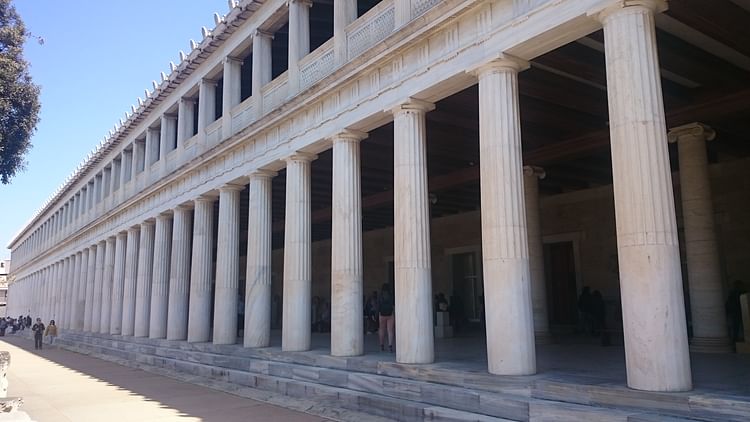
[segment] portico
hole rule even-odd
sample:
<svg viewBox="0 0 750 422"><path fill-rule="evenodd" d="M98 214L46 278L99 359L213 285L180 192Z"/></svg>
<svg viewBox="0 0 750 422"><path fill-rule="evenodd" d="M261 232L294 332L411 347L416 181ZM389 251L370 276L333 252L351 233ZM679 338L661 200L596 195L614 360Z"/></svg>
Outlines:
<svg viewBox="0 0 750 422"><path fill-rule="evenodd" d="M486 371L503 377L538 374L536 344L563 339L577 321L576 298L584 284L601 291L609 308L607 329L624 342L626 385L644 391L677 392L693 388L688 335L695 351L730 351L722 305L726 278L747 274L741 262L750 249L741 235L716 224L717 209L734 219L748 211L750 203L728 199L748 194L741 184L716 194L710 188L726 174L746 176L738 169L750 154L732 129L750 110L746 103L721 90L708 70L680 75L675 65L708 53L680 38L692 9L677 4L673 15L662 1L615 1L379 2L355 20L351 11L364 3L335 1L332 42L310 43L310 15L319 2L240 2L202 43L226 43L222 49L196 50L194 68L185 67L150 94L153 100L99 154L56 201L95 201L100 208L82 207L68 239L57 243L35 236L35 222L13 241L14 253L24 253L27 240L47 242L22 257L12 289L18 311L60 318L57 308L33 302L36 289L63 283L64 330L253 348L268 347L279 323L281 352L304 352L312 348L313 328L329 302L330 355L338 358L366 355L363 299L383 284L393 284L396 310L396 362L410 366L435 362L435 294L451 295L453 323L485 341L466 343L486 347ZM270 38L289 22L287 70L283 71ZM725 55L715 59L728 69L730 89L750 81L750 74ZM145 137L146 167L133 166L133 151L142 133ZM106 168L112 174L109 195L91 196L106 178L95 176ZM705 142L715 137L720 151L710 161ZM230 18L239 21L224 38L218 37ZM391 29L381 40L373 41L382 25ZM195 129L186 123L197 105ZM367 49L357 43L371 36ZM55 276L39 275L53 267Z"/></svg>

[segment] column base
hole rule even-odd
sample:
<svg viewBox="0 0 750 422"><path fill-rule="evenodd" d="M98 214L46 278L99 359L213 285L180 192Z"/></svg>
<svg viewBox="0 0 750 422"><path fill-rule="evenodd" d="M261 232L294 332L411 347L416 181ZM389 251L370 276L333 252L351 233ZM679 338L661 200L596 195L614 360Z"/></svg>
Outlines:
<svg viewBox="0 0 750 422"><path fill-rule="evenodd" d="M700 353L729 353L733 352L732 344L728 337L712 338L714 337L694 337L690 339L690 351Z"/></svg>
<svg viewBox="0 0 750 422"><path fill-rule="evenodd" d="M535 343L538 345L554 344L555 343L554 338L550 332L546 331L547 332L535 332Z"/></svg>

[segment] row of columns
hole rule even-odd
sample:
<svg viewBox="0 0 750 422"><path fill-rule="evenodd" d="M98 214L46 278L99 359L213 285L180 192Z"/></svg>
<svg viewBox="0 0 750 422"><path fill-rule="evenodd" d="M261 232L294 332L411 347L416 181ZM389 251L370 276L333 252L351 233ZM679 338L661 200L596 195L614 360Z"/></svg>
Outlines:
<svg viewBox="0 0 750 422"><path fill-rule="evenodd" d="M604 27L617 235L628 385L642 390L679 391L692 388L677 230L655 40L652 2L638 2L606 10L599 15ZM28 303L44 313L63 313L63 327L86 331L233 345L236 340L241 185L231 184L219 188L218 234L214 234L214 195L208 194L73 254L29 278L34 290L49 276L53 301ZM536 373L535 338L548 338L538 204L538 178L544 176L541 168L523 167L518 96L518 73L528 65L523 61L507 56L478 67L479 99L482 249L486 308L488 370L494 374L523 375ZM392 109L394 124L394 235L397 361L403 363L431 363L434 359L425 115L434 105L411 98ZM346 130L333 137L332 314L331 355L350 356L362 354L362 247L359 143L367 134ZM694 125L673 130L669 138L679 144L682 196L694 327L698 343L724 343L718 268L704 141L712 136L704 126ZM311 244L310 167L315 155L298 152L287 157L282 350L298 351L310 349ZM269 346L271 277L271 171L260 170L250 174L244 347ZM212 255L215 238L217 255L215 273ZM211 293L215 274L215 298Z"/></svg>

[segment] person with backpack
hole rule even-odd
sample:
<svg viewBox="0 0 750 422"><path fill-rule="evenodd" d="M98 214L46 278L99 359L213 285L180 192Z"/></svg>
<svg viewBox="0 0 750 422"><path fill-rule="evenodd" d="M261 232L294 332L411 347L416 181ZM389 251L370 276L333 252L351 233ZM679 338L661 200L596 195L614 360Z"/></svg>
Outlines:
<svg viewBox="0 0 750 422"><path fill-rule="evenodd" d="M57 335L57 327L54 320L51 320L45 331L45 336L49 336L50 338L50 345L54 344L54 340L56 339Z"/></svg>
<svg viewBox="0 0 750 422"><path fill-rule="evenodd" d="M381 351L385 351L384 342L387 333L389 351L393 353L394 333L395 320L394 317L394 300L388 284L384 284L382 288L378 304L379 326L378 332Z"/></svg>

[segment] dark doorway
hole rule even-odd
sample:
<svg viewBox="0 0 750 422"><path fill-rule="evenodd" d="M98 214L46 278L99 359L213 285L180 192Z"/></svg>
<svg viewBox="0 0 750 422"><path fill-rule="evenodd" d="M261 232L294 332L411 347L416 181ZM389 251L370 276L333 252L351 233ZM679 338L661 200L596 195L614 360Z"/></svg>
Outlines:
<svg viewBox="0 0 750 422"><path fill-rule="evenodd" d="M577 305L577 296L576 273L573 242L571 241L545 244L544 248L546 283L546 288L549 320L551 326L556 327L575 328L578 318Z"/></svg>
<svg viewBox="0 0 750 422"><path fill-rule="evenodd" d="M466 318L469 322L476 323L482 322L484 318L483 287L481 278L479 277L480 269L478 262L479 258L477 252L470 252L457 254L451 256L453 273L453 291L463 303L462 303Z"/></svg>

